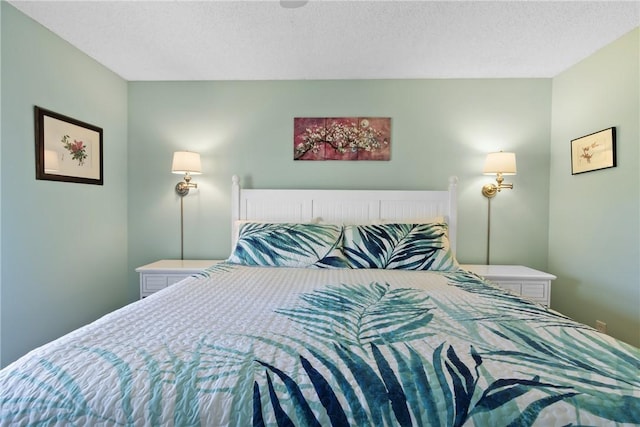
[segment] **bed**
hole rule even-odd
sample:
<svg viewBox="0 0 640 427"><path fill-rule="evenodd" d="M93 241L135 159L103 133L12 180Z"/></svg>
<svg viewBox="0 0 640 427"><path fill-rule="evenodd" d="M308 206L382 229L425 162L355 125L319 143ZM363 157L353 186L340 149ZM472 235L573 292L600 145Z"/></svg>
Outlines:
<svg viewBox="0 0 640 427"><path fill-rule="evenodd" d="M493 426L640 425L640 351L545 307L512 294L459 267L455 254L457 233L456 178L442 191L268 190L243 189L235 176L232 185L232 250L228 259L149 297L122 308L33 351L0 371L0 425L344 426Z"/></svg>

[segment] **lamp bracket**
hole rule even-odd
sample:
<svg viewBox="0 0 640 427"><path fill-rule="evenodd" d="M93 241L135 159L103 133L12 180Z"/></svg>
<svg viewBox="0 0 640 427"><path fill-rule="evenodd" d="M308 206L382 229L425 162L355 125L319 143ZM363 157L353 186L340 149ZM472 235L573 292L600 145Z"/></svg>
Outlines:
<svg viewBox="0 0 640 427"><path fill-rule="evenodd" d="M180 181L180 182L176 184L175 189L177 194L182 197L188 195L190 187L191 188L197 188L197 184L195 183L191 183L191 175L187 173L186 175L185 173L184 181Z"/></svg>
<svg viewBox="0 0 640 427"><path fill-rule="evenodd" d="M497 185L492 183L484 185L482 189L482 194L488 198L492 198L496 196L498 192L499 192L503 189L513 189L513 183L503 183L504 179L502 173L498 173L496 179Z"/></svg>
<svg viewBox="0 0 640 427"><path fill-rule="evenodd" d="M498 185L491 183L483 186L482 190L482 194L486 197L488 198L492 198L496 196L498 192L499 192L503 189L513 189L513 184L510 183L504 184L501 183Z"/></svg>
<svg viewBox="0 0 640 427"><path fill-rule="evenodd" d="M175 187L176 192L179 196L183 197L187 195L189 192L189 188L188 184L183 181L182 181L178 183L177 183Z"/></svg>
<svg viewBox="0 0 640 427"><path fill-rule="evenodd" d="M496 196L498 191L498 186L492 183L488 184L487 184L482 187L482 195L490 199Z"/></svg>

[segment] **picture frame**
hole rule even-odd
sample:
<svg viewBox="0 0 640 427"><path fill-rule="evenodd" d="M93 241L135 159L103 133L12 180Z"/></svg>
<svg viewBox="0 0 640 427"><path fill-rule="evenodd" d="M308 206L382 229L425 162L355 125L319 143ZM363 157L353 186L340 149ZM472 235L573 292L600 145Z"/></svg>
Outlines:
<svg viewBox="0 0 640 427"><path fill-rule="evenodd" d="M600 131L571 140L571 170L572 175L615 167L617 166L616 153L616 127L611 127Z"/></svg>
<svg viewBox="0 0 640 427"><path fill-rule="evenodd" d="M35 141L36 179L99 185L103 185L103 128L90 124L40 107L34 106L35 126Z"/></svg>
<svg viewBox="0 0 640 427"><path fill-rule="evenodd" d="M318 160L379 161L389 161L391 150L391 117L294 117L293 156L294 161Z"/></svg>

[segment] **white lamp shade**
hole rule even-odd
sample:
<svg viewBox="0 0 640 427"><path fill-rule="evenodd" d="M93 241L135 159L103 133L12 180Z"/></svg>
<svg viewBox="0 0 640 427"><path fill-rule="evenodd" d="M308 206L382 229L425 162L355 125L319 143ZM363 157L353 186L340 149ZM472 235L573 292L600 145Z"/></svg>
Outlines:
<svg viewBox="0 0 640 427"><path fill-rule="evenodd" d="M196 175L197 174L201 174L201 162L199 153L183 151L178 152L174 152L173 156L172 169L172 173L179 174L183 174L187 173Z"/></svg>
<svg viewBox="0 0 640 427"><path fill-rule="evenodd" d="M58 153L53 150L44 150L44 172L55 172L59 171L59 166Z"/></svg>
<svg viewBox="0 0 640 427"><path fill-rule="evenodd" d="M494 175L500 173L503 175L516 175L517 170L516 167L516 158L515 153L509 152L504 152L494 152L487 155L483 171L483 174L488 175Z"/></svg>

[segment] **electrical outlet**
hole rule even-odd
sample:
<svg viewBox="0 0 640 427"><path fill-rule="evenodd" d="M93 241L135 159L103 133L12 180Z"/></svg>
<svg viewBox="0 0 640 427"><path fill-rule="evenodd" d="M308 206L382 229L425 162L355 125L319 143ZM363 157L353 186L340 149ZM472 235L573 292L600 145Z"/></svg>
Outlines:
<svg viewBox="0 0 640 427"><path fill-rule="evenodd" d="M598 320L596 320L596 328L598 331L606 334L607 332L607 325L605 322Z"/></svg>

